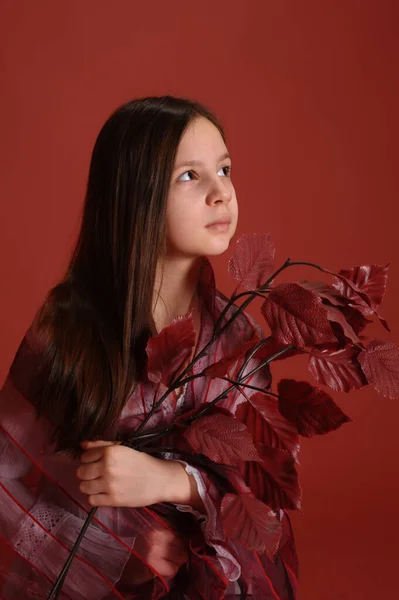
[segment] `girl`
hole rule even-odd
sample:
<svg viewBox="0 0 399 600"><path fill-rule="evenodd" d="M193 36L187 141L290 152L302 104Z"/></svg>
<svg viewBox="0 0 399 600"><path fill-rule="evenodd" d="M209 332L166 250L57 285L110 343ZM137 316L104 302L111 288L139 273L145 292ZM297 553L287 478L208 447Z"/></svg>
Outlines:
<svg viewBox="0 0 399 600"><path fill-rule="evenodd" d="M7 600L47 597L81 529L90 507L100 507L84 536L59 596L75 600L184 598L213 600L231 597L250 597L262 600L294 600L297 569L294 543L287 513L280 511L284 534L274 561L244 548L223 534L217 477L169 452L158 458L119 444L137 428L162 392L146 376L146 343L179 315L192 314L197 336L194 356L212 337L213 325L228 300L215 288L212 269L207 257L225 253L236 230L238 208L224 132L216 117L205 107L190 100L167 96L136 99L118 108L105 123L94 145L79 237L64 278L49 293L21 343L0 394L1 427L0 532L2 546L0 580L1 597ZM169 423L177 415L213 398L229 385L225 380L198 378L170 395L145 426ZM223 356L235 338L262 332L250 316L242 313L208 353L192 367L195 374ZM253 376L253 386L270 385L270 373L265 367ZM233 392L220 405L233 411L240 402L240 392ZM251 427L262 435L260 424L252 419ZM241 366L238 360L233 372L238 373Z"/></svg>

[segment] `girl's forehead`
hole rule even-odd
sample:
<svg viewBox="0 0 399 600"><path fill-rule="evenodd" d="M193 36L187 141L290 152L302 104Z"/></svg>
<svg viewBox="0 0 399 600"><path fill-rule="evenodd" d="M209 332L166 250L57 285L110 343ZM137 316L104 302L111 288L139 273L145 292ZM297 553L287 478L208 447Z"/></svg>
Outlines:
<svg viewBox="0 0 399 600"><path fill-rule="evenodd" d="M192 122L188 127L182 137L179 144L176 157L176 163L182 160L197 160L204 161L208 158L218 157L227 151L224 141L217 127L206 118L201 117Z"/></svg>

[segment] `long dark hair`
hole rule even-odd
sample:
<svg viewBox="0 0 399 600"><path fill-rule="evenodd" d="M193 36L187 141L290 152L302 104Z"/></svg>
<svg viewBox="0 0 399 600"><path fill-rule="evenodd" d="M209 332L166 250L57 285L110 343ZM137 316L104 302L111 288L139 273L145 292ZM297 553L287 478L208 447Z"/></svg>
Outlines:
<svg viewBox="0 0 399 600"><path fill-rule="evenodd" d="M157 261L166 249L165 214L170 179L179 142L188 125L199 116L205 117L216 126L225 140L224 132L215 115L200 103L182 98L165 96L135 99L121 106L108 118L97 137L91 159L80 231L65 276L47 295L38 317L38 330L46 341L45 359L46 369L45 384L36 400L38 413L47 415L54 426L53 440L58 450L77 451L82 440L114 436L115 425L128 396L145 375L146 357L145 347L149 337L155 333L152 309Z"/></svg>

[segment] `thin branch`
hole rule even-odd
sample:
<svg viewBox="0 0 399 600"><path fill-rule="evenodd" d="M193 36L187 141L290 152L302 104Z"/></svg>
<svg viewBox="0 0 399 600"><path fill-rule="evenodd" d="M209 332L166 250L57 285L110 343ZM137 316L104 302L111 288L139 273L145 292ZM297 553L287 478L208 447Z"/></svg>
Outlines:
<svg viewBox="0 0 399 600"><path fill-rule="evenodd" d="M70 553L56 581L47 598L47 600L52 600L55 593L60 591L63 584L71 563L79 547L81 541L95 514L97 507L91 508L91 510L86 520Z"/></svg>
<svg viewBox="0 0 399 600"><path fill-rule="evenodd" d="M259 387L244 383L242 383L238 386L240 387L242 386L246 388L261 392L274 397L279 398L279 395L263 389ZM223 379L227 381L232 383L236 383L235 381L227 377L223 377L220 379Z"/></svg>

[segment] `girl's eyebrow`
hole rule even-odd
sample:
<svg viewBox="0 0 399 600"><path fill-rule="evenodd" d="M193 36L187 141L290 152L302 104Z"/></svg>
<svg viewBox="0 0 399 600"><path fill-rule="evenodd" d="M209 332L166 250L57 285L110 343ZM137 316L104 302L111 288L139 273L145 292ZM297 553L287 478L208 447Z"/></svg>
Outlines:
<svg viewBox="0 0 399 600"><path fill-rule="evenodd" d="M191 161L186 161L180 164L175 166L174 169L175 170L179 169L184 166L200 166L204 164L202 161L193 160ZM226 159L231 159L231 157L227 151L226 153L225 153L219 157L218 162L220 162Z"/></svg>

